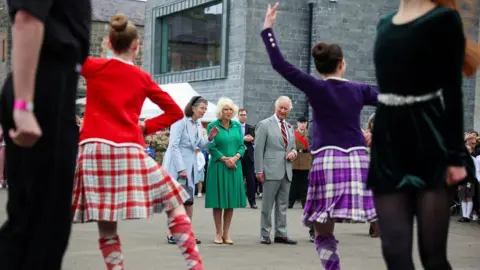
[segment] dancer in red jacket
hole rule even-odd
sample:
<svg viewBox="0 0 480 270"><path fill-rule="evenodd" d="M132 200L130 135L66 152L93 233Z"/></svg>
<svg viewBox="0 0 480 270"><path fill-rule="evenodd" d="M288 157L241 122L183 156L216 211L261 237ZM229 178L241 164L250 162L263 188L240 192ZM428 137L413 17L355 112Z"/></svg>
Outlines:
<svg viewBox="0 0 480 270"><path fill-rule="evenodd" d="M137 28L122 13L112 17L110 26L109 45L114 52L114 59L89 58L82 67L82 74L87 80L87 100L83 127L81 131L79 155L77 165L73 203L74 223L97 222L100 236L99 245L108 270L123 270L123 255L117 229L117 220L146 219L158 212L165 211L169 218L169 228L183 254L189 269L204 270L190 222L182 203L190 197L176 181L175 181L150 157L143 150L144 140L143 136L168 127L175 122L183 118L183 112L168 94L160 89L147 73L133 65L132 60L136 58L139 48ZM143 103L147 97L159 106L165 113L155 118L139 123L139 117Z"/></svg>

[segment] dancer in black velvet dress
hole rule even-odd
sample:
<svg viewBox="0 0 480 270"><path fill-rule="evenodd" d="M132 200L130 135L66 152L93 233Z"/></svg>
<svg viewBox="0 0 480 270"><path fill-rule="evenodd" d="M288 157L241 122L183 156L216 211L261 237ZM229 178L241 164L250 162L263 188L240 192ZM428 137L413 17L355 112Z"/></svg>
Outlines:
<svg viewBox="0 0 480 270"><path fill-rule="evenodd" d="M377 79L380 91L372 136L371 161L368 183L374 192L375 205L378 215L381 234L383 255L389 270L413 270L412 250L413 218L417 218L420 256L425 269L446 270L452 269L447 259L447 240L450 214L449 209L456 185L462 181L474 179L473 163L465 148L463 137L462 73L472 75L476 69L478 52L472 47L467 46L459 13L454 8L454 1L402 0L398 12L383 18L378 25L374 54Z"/></svg>

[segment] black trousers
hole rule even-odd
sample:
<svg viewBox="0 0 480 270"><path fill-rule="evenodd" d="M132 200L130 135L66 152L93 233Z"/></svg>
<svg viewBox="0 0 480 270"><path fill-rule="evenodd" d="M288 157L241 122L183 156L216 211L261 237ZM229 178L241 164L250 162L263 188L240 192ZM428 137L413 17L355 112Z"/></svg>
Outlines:
<svg viewBox="0 0 480 270"><path fill-rule="evenodd" d="M75 70L75 64L67 64L41 57L37 73L35 89L35 114L44 134L32 148L23 148L14 144L6 131L6 158L7 176L9 183L7 209L7 220L0 229L0 270L60 270L64 254L67 247L71 229L72 215L72 193L78 141L78 128L75 121L75 104L78 79L79 75ZM13 90L12 76L9 76L4 85L0 102L2 127L7 131L14 127L12 116L14 99Z"/></svg>
<svg viewBox="0 0 480 270"><path fill-rule="evenodd" d="M302 208L305 204L307 195L309 179L308 181L309 171L310 170L295 170L295 169L291 172L293 172L293 177L289 195L289 206L293 206L297 200L300 200L302 204Z"/></svg>
<svg viewBox="0 0 480 270"><path fill-rule="evenodd" d="M254 169L254 164L248 160L242 159L242 168L243 174L245 178L246 183L247 195L248 201L250 205L254 205L256 200L255 201L255 197L257 189L256 179Z"/></svg>

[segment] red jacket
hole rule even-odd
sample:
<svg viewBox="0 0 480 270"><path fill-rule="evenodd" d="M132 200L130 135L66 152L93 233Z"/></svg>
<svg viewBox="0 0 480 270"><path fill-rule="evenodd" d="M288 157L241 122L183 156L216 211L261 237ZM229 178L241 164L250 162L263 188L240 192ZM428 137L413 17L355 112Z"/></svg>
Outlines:
<svg viewBox="0 0 480 270"><path fill-rule="evenodd" d="M175 122L183 118L183 112L168 93L164 92L152 79L150 75L133 64L114 59L96 58L88 58L83 65L81 73L87 83L86 103L83 126L81 130L80 139L80 144L92 141L101 141L115 145L136 144L144 146L144 139L138 121L144 101L148 97L164 111L162 115L145 121L146 133L150 134L162 129L170 127Z"/></svg>

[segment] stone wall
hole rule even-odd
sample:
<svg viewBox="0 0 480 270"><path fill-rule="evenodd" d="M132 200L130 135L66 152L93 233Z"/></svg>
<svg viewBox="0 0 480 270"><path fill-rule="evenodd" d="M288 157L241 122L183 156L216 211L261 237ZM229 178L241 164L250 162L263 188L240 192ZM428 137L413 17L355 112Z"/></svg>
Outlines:
<svg viewBox="0 0 480 270"><path fill-rule="evenodd" d="M381 17L395 11L398 6L398 0L373 0L369 1L351 0L342 0L334 3L327 0L280 0L280 8L275 29L279 44L286 59L301 69L306 70L311 46L320 41L333 42L341 45L346 56L347 66L346 78L376 85L372 54L376 31L376 25ZM266 0L237 0L230 1L228 49L228 79L199 81L190 83L196 90L214 103L220 96L231 97L235 102L249 111L249 122L253 124L273 113L273 101L280 95L288 95L294 100L294 107L289 120L292 121L297 117L306 113L306 100L302 93L290 85L272 70L259 34L262 29L266 5L273 2ZM152 57L152 8L178 1L174 0L148 0L145 22L145 58L144 69L149 70ZM469 129L473 128L474 114L475 103L480 101L475 94L476 78L464 81L465 127ZM313 3L314 8L312 44L308 45L308 3ZM366 122L369 115L374 111L374 107L366 107L362 115L362 124ZM478 34L478 26L468 30L475 39ZM480 109L475 114L476 123L480 123ZM475 17L472 22L477 23L479 19Z"/></svg>
<svg viewBox="0 0 480 270"><path fill-rule="evenodd" d="M8 72L10 71L11 43L9 31L11 30L10 21L3 0L0 4L0 85L2 85ZM105 57L107 50L106 44L108 35L108 22L97 22L92 23L91 43L90 52L90 56L99 57ZM137 26L139 32L141 44L140 52L135 64L139 66L143 66L143 26ZM85 82L83 78L80 78L79 85L79 96L83 96L85 93Z"/></svg>
<svg viewBox="0 0 480 270"><path fill-rule="evenodd" d="M11 36L10 32L11 28L10 20L5 2L6 1L1 1L0 4L0 85L3 85L5 79L7 75L10 70L10 50L9 50L11 42L9 38Z"/></svg>
<svg viewBox="0 0 480 270"><path fill-rule="evenodd" d="M260 120L273 115L274 111L274 102L281 95L289 96L293 102L293 108L287 120L294 124L299 116L305 115L308 109L305 95L287 82L272 69L266 50L260 35L263 28L265 14L267 5L273 2L268 0L247 0L248 6L246 21L248 30L235 38L244 39L246 57L244 74L245 88L243 98L244 107L249 111L249 120L253 124ZM281 6L274 29L277 41L286 60L307 73L307 63L310 51L308 24L308 6L306 0L296 0L294 1L279 1Z"/></svg>
<svg viewBox="0 0 480 270"><path fill-rule="evenodd" d="M90 56L97 57L106 57L107 52L108 48L107 45L108 39L109 23L105 22L97 22L92 23L91 41L90 52ZM144 41L143 35L144 29L143 31L143 26L137 26L138 31L141 44L140 43L141 48L139 54L135 63L136 65L141 67L143 64L143 51L144 53L143 44L143 39ZM79 85L79 94L80 96L84 95L85 87L85 80L82 78L80 78Z"/></svg>

